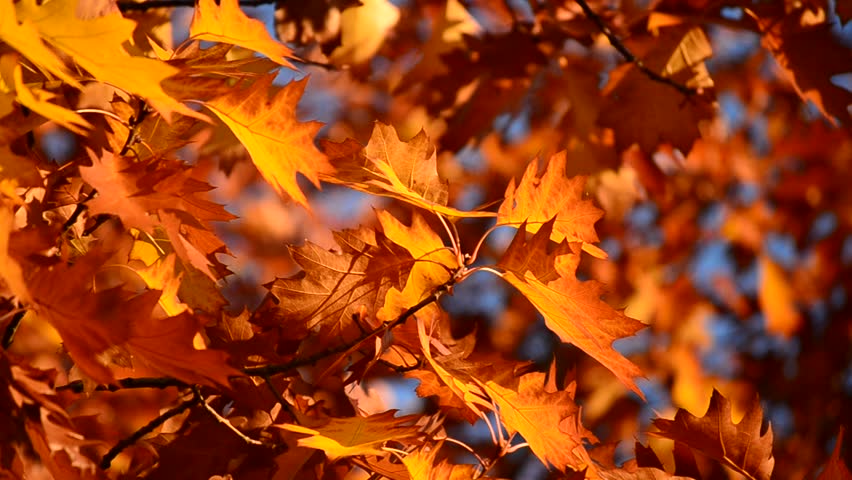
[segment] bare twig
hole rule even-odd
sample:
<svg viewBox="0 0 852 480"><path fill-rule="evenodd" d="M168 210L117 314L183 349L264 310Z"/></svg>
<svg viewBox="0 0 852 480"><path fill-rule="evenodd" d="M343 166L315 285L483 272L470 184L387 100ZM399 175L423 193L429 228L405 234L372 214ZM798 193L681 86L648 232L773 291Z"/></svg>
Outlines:
<svg viewBox="0 0 852 480"><path fill-rule="evenodd" d="M670 78L663 76L647 67L639 58L634 55L605 23L601 17L594 12L585 0L576 0L577 4L581 7L584 13L598 28L607 38L609 42L622 56L626 61L632 63L644 74L651 80L670 86L686 96L690 97L698 93L698 91L687 86L674 81Z"/></svg>
<svg viewBox="0 0 852 480"><path fill-rule="evenodd" d="M227 419L222 416L208 404L202 395L199 386L193 386L192 389L194 396L199 405L200 405L219 423L223 425L233 432L245 442L250 445L261 446L266 446L263 442L250 438L238 429Z"/></svg>
<svg viewBox="0 0 852 480"><path fill-rule="evenodd" d="M179 380L169 377L155 377L153 378L126 378L117 380L115 384L103 385L99 385L95 387L95 391L110 391L112 392L123 389L150 388L155 388L162 389L172 387L185 388L190 386ZM76 393L81 393L85 391L85 384L80 380L76 380L69 383L55 388L58 391L67 390Z"/></svg>
<svg viewBox="0 0 852 480"><path fill-rule="evenodd" d="M4 331L2 339L2 347L4 350L9 348L13 342L15 334L17 331L26 313L26 309L21 309L12 314L11 319Z"/></svg>
<svg viewBox="0 0 852 480"><path fill-rule="evenodd" d="M263 376L264 381L268 388L271 392L275 398L282 407L292 418L293 423L299 424L300 423L290 405L283 396L274 385L270 376Z"/></svg>
<svg viewBox="0 0 852 480"><path fill-rule="evenodd" d="M108 469L115 458L125 449L137 442L163 424L169 419L191 408L199 402L197 398L194 397L183 402L177 406L163 413L141 428L136 431L131 435L120 441L107 452L102 458L100 465L101 469Z"/></svg>

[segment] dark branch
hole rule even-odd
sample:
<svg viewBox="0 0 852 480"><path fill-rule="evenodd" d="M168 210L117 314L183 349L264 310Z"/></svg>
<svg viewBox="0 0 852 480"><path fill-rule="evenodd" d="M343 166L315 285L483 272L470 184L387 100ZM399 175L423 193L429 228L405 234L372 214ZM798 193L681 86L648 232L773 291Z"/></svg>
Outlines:
<svg viewBox="0 0 852 480"><path fill-rule="evenodd" d="M156 378L126 378L118 380L113 384L96 386L94 391L108 391L113 392L122 389L147 388L155 388L162 389L170 387L187 388L189 385L179 380L168 377L158 377ZM76 393L83 393L85 390L85 385L81 380L77 380L55 388L58 391L67 390Z"/></svg>
<svg viewBox="0 0 852 480"><path fill-rule="evenodd" d="M101 468L107 470L110 466L112 461L125 449L137 442L163 424L169 419L185 411L199 403L199 398L194 396L189 400L185 401L157 417L131 435L121 440L106 453L102 458L100 465Z"/></svg>
<svg viewBox="0 0 852 480"><path fill-rule="evenodd" d="M663 76L647 67L642 61L633 54L604 22L602 18L593 11L585 0L576 0L586 16L590 19L607 38L609 42L622 56L626 61L632 63L644 74L652 80L672 87L686 96L690 97L698 93L696 90L674 81L670 78Z"/></svg>

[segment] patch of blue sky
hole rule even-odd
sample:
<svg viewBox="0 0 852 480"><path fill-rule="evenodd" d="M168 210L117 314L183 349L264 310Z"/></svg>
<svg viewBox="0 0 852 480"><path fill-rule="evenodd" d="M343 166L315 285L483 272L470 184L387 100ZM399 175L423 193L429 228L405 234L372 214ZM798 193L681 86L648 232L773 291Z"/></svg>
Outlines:
<svg viewBox="0 0 852 480"><path fill-rule="evenodd" d="M717 294L714 278L720 276L731 277L736 273L728 242L720 240L711 240L698 243L696 251L688 267L688 273L692 282L700 292L721 303L722 298Z"/></svg>
<svg viewBox="0 0 852 480"><path fill-rule="evenodd" d="M507 290L503 287L504 282L491 273L482 271L474 273L464 281L454 286L454 295L442 297L441 304L448 312L455 315L468 314L482 314L496 319L505 307Z"/></svg>
<svg viewBox="0 0 852 480"><path fill-rule="evenodd" d="M839 310L843 309L846 305L848 297L845 287L842 285L835 285L832 289L829 295L829 299L830 305L833 309Z"/></svg>
<svg viewBox="0 0 852 480"><path fill-rule="evenodd" d="M718 100L720 108L720 112L724 121L731 131L735 131L739 130L745 126L748 119L747 111L739 96L735 93L730 91L723 91L718 96Z"/></svg>
<svg viewBox="0 0 852 480"><path fill-rule="evenodd" d="M788 234L783 234L774 232L770 232L766 234L763 244L763 250L768 253L772 260L780 264L785 268L790 269L794 268L799 259L799 254L792 236Z"/></svg>
<svg viewBox="0 0 852 480"><path fill-rule="evenodd" d="M555 335L547 328L543 319L539 314L538 320L531 326L518 347L517 354L520 359L533 361L540 364L545 364L549 363L553 355L553 350L555 343Z"/></svg>
<svg viewBox="0 0 852 480"><path fill-rule="evenodd" d="M496 251L504 251L509 245L517 232L517 229L509 226L503 226L496 229L489 234L486 241L491 248Z"/></svg>
<svg viewBox="0 0 852 480"><path fill-rule="evenodd" d="M476 185L469 185L464 187L453 203L454 207L461 210L471 211L481 206L485 199L485 194L482 188Z"/></svg>
<svg viewBox="0 0 852 480"><path fill-rule="evenodd" d="M606 237L600 241L598 246L607 253L609 261L614 262L618 261L621 257L623 253L623 247L621 242L617 238L613 237Z"/></svg>
<svg viewBox="0 0 852 480"><path fill-rule="evenodd" d="M840 257L841 262L844 266L848 266L852 261L852 236L846 236L843 241Z"/></svg>
<svg viewBox="0 0 852 480"><path fill-rule="evenodd" d="M515 143L521 141L529 135L530 131L530 125L529 110L526 106L518 113L510 116L510 120L504 129L501 129L504 140L508 143Z"/></svg>
<svg viewBox="0 0 852 480"><path fill-rule="evenodd" d="M852 363L851 361L843 373L843 380L842 378L844 392L848 395L852 397Z"/></svg>
<svg viewBox="0 0 852 480"><path fill-rule="evenodd" d="M620 338L613 342L613 348L626 357L647 352L653 340L653 336L649 329L643 329L632 336Z"/></svg>
<svg viewBox="0 0 852 480"><path fill-rule="evenodd" d="M821 213L814 221L808 234L808 241L813 243L824 239L834 233L838 225L837 217L832 211L827 211Z"/></svg>
<svg viewBox="0 0 852 480"><path fill-rule="evenodd" d="M658 218L659 213L658 208L655 203L649 201L638 203L628 212L627 218L627 222L630 227L634 229L644 229L654 226Z"/></svg>
<svg viewBox="0 0 852 480"><path fill-rule="evenodd" d="M725 204L721 202L712 202L702 209L698 216L697 222L702 231L707 232L718 232L723 225L727 214Z"/></svg>
<svg viewBox="0 0 852 480"><path fill-rule="evenodd" d="M484 171L486 167L483 155L481 149L475 146L469 144L466 145L456 154L455 159L465 171L472 173L480 173Z"/></svg>
<svg viewBox="0 0 852 480"><path fill-rule="evenodd" d="M795 418L792 411L789 406L781 402L762 402L762 406L764 411L765 417L771 424L774 436L776 440L784 439L789 437L795 433Z"/></svg>
<svg viewBox="0 0 852 480"><path fill-rule="evenodd" d="M755 33L746 31L734 30L721 26L711 25L708 31L714 48L713 56L706 61L709 71L713 73L729 65L734 65L742 63L745 59L752 55L756 49L760 47L760 36Z"/></svg>
<svg viewBox="0 0 852 480"><path fill-rule="evenodd" d="M550 473L546 466L539 460L537 456L531 454L526 456L525 460L521 466L516 469L514 479L519 480L541 480L550 478Z"/></svg>
<svg viewBox="0 0 852 480"><path fill-rule="evenodd" d="M383 384L387 387L387 391L392 392L391 398L383 398L388 408L398 410L395 416L399 416L422 413L426 405L426 400L417 395L416 389L419 385L420 381L416 379L408 378L397 378L389 377L370 380L370 384Z"/></svg>
<svg viewBox="0 0 852 480"><path fill-rule="evenodd" d="M57 128L42 135L39 142L41 148L46 156L49 160L61 165L70 160L76 151L78 143L75 135L71 132L63 128Z"/></svg>
<svg viewBox="0 0 852 480"><path fill-rule="evenodd" d="M772 145L769 139L768 132L768 119L763 115L759 115L752 118L748 125L747 131L749 140L751 141L751 146L756 154L763 156L768 154L770 152Z"/></svg>
<svg viewBox="0 0 852 480"><path fill-rule="evenodd" d="M830 317L829 306L825 300L816 300L808 308L808 313L807 318L809 319L814 335L818 338L824 335L825 330L830 322Z"/></svg>
<svg viewBox="0 0 852 480"><path fill-rule="evenodd" d="M752 182L737 182L733 188L732 195L736 204L743 206L749 206L759 199L761 195L761 188L759 184Z"/></svg>
<svg viewBox="0 0 852 480"><path fill-rule="evenodd" d="M669 390L655 378L637 378L636 383L638 387L646 397L646 401L642 403L636 394L630 394L640 405L638 417L643 432L650 426L652 420L657 417L657 412L665 411L672 407L672 400Z"/></svg>
<svg viewBox="0 0 852 480"><path fill-rule="evenodd" d="M757 293L758 281L759 276L758 273L757 262L752 262L747 268L737 273L734 279L738 290L743 294L750 297L755 297Z"/></svg>

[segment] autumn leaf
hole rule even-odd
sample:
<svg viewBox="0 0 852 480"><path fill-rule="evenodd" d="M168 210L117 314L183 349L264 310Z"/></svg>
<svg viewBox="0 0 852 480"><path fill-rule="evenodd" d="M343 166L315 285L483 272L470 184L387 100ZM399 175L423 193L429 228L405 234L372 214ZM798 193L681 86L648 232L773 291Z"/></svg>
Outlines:
<svg viewBox="0 0 852 480"><path fill-rule="evenodd" d="M436 464L435 460L444 442L441 441L432 445L426 445L403 457L401 460L412 480L465 480L473 478L477 468L475 465L465 464L457 465L449 463L447 460L442 460Z"/></svg>
<svg viewBox="0 0 852 480"><path fill-rule="evenodd" d="M279 309L281 317L292 324L303 325L309 329L320 327L324 337L331 339L344 338L355 335L363 327L356 324L353 318L360 318L361 308L372 318L385 303L385 296L390 288L400 288L413 260L400 249L370 229L363 228L335 233L335 240L341 248L339 252L329 251L309 242L303 246L291 248L291 255L304 271L292 277L277 279L266 286L280 302Z"/></svg>
<svg viewBox="0 0 852 480"><path fill-rule="evenodd" d="M852 479L852 473L846 465L841 457L841 449L843 445L844 427L841 425L835 444L834 448L830 457L817 480L848 480Z"/></svg>
<svg viewBox="0 0 852 480"><path fill-rule="evenodd" d="M574 401L575 386L566 390L547 391L545 387L546 375L541 372L532 372L506 381L502 384L492 380L478 380L483 389L499 408L500 418L510 434L517 432L521 434L537 457L545 464L563 471L568 467L577 470L589 468L595 472L596 468L584 446L584 442L597 443L597 439L590 431L583 427L580 421L580 409Z"/></svg>
<svg viewBox="0 0 852 480"><path fill-rule="evenodd" d="M189 32L190 37L197 40L202 40L232 44L261 53L277 63L286 67L295 68L285 59L293 58L292 51L285 45L272 38L260 20L250 18L240 9L238 0L222 0L218 3L214 0L199 0L196 5Z"/></svg>
<svg viewBox="0 0 852 480"><path fill-rule="evenodd" d="M411 227L404 225L386 211L376 211L386 238L408 251L413 259L412 265L403 289L392 288L388 291L384 306L378 313L379 320L391 321L407 309L432 294L436 288L447 283L459 267L457 258L444 244L442 239L431 229L422 216L415 212L412 217Z"/></svg>
<svg viewBox="0 0 852 480"><path fill-rule="evenodd" d="M289 424L275 425L278 427L291 432L308 436L298 439L299 446L322 450L330 461L345 457L364 455L384 455L385 453L381 448L387 441L399 441L416 437L420 434L419 427L410 425L419 417L414 415L394 417L395 411L393 410L366 417L333 418L320 427L310 428L305 426Z"/></svg>
<svg viewBox="0 0 852 480"><path fill-rule="evenodd" d="M597 246L591 245L599 240L593 224L602 217L604 212L596 207L591 200L583 200L586 177L581 176L570 178L566 177L567 152L563 151L551 157L543 174L539 175L537 159L530 163L518 186L512 178L506 190L505 199L498 209L497 224L519 226L526 221L528 231L535 233L545 223L555 218L550 240L558 243L564 240L571 242L581 242L584 250L598 258L606 258L606 253Z"/></svg>
<svg viewBox="0 0 852 480"><path fill-rule="evenodd" d="M314 139L320 127L320 122L298 122L295 108L304 91L306 80L294 81L270 95L275 74L264 76L250 85L235 89L204 104L226 124L245 147L262 176L283 197L292 199L304 207L309 208L306 198L296 182L296 174L301 173L318 187L320 175L329 173L332 169L326 158L314 145Z"/></svg>
<svg viewBox="0 0 852 480"><path fill-rule="evenodd" d="M697 417L682 409L678 410L674 420L656 419L652 423L660 432L649 432L653 435L674 440L682 443L751 479L760 480L768 480L771 476L775 461L772 454L773 438L771 426L762 434L762 409L756 397L740 422L735 425L731 419L731 403L714 389L707 412L701 417Z"/></svg>
<svg viewBox="0 0 852 480"><path fill-rule="evenodd" d="M784 270L764 254L759 261L759 272L758 301L766 319L766 331L790 338L801 325L802 320L795 303L795 293L787 278Z"/></svg>
<svg viewBox="0 0 852 480"><path fill-rule="evenodd" d="M323 147L336 171L328 174L320 175L323 181L342 185L371 194L391 197L427 210L453 217L489 217L495 214L487 212L466 212L448 206L448 188L446 182L438 177L435 150L423 130L407 142L401 141L393 127L376 122L368 146L362 148L357 142L350 140L341 143L323 142Z"/></svg>
<svg viewBox="0 0 852 480"><path fill-rule="evenodd" d="M36 87L29 87L24 84L21 67L17 60L17 55L7 54L0 57L0 76L3 80L0 84L0 90L14 91L17 101L22 105L32 110L42 116L61 125L74 133L82 134L92 126L80 115L57 104L49 102L56 95Z"/></svg>
<svg viewBox="0 0 852 480"><path fill-rule="evenodd" d="M652 154L660 143L668 143L685 153L689 151L694 141L700 137L699 124L714 117L715 107L708 92L714 84L703 61L712 55L710 43L699 27L676 26L663 29L659 36L649 39L650 51L641 57L644 65L666 78L690 88L701 89L703 93L685 97L670 86L651 79L633 63L624 64L610 74L608 83L602 92L607 98L599 119L600 124L614 129L619 150L623 150L636 142L645 153Z"/></svg>
<svg viewBox="0 0 852 480"><path fill-rule="evenodd" d="M784 74L791 82L799 96L806 101L811 100L827 120L835 124L848 122L851 118L848 107L852 102L852 91L833 81L835 77L852 73L852 51L833 33L833 26L828 22L803 27L797 15L787 15L782 18L759 18L758 23L763 31L762 44L772 53Z"/></svg>
<svg viewBox="0 0 852 480"><path fill-rule="evenodd" d="M521 227L497 265L506 272L501 277L519 290L536 308L543 316L549 329L556 333L562 341L572 343L604 365L623 383L638 395L645 398L632 379L643 374L640 369L611 347L615 340L633 335L644 327L642 323L629 317L602 301L603 286L595 280L581 281L576 278L576 272L579 262L579 244L564 241L549 251L554 219L544 224L528 241L525 225Z"/></svg>
<svg viewBox="0 0 852 480"><path fill-rule="evenodd" d="M190 109L167 94L160 84L167 78L178 73L177 69L162 61L128 54L123 43L131 43L135 22L122 17L120 13L116 12L93 18L82 19L76 14L77 0L56 0L40 3L30 0L24 0L16 4L18 21L29 22L43 40L67 55L98 80L144 98L168 120L175 112L190 116L200 116L197 112Z"/></svg>

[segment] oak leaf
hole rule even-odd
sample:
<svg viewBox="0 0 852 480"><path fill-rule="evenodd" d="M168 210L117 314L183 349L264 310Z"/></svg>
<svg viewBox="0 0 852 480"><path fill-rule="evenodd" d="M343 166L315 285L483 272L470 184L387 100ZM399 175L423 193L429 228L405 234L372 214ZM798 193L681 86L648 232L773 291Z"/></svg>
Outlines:
<svg viewBox="0 0 852 480"><path fill-rule="evenodd" d="M833 33L833 27L829 22L804 27L800 25L799 15L786 15L782 18L761 18L757 20L763 32L762 43L769 50L802 99L812 101L823 115L832 123L847 123L850 119L849 106L852 102L852 93L842 85L834 83L833 78L852 72L852 51ZM836 2L840 5L847 2Z"/></svg>
<svg viewBox="0 0 852 480"><path fill-rule="evenodd" d="M244 88L234 88L231 92L208 101L204 104L225 123L245 147L262 176L281 196L291 198L305 208L309 208L306 197L296 182L296 174L301 173L318 187L321 174L329 173L332 169L326 158L314 145L314 138L320 127L320 122L299 122L296 117L296 106L305 88L306 80L294 81L270 95L275 74L264 76Z"/></svg>
<svg viewBox="0 0 852 480"><path fill-rule="evenodd" d="M841 426L830 458L823 468L822 472L816 480L848 480L852 479L852 473L846 465L841 457L841 449L843 445L844 427Z"/></svg>
<svg viewBox="0 0 852 480"><path fill-rule="evenodd" d="M553 219L546 223L527 241L526 225L522 225L497 265L506 272L501 277L519 290L537 309L543 316L547 325L562 341L572 343L604 365L624 384L638 395L645 398L633 380L642 374L640 369L611 347L615 340L633 335L644 327L642 323L611 307L600 298L604 292L603 285L594 280L580 281L575 277L580 258L580 244L563 241L549 252L550 240L554 223Z"/></svg>
<svg viewBox="0 0 852 480"><path fill-rule="evenodd" d="M437 455L443 444L443 440L436 444L422 447L409 454L402 458L402 462L410 476L410 480L466 480L474 477L478 466L467 464L458 465L452 464L445 460L435 463Z"/></svg>
<svg viewBox="0 0 852 480"><path fill-rule="evenodd" d="M334 418L321 426L314 428L299 425L285 424L276 426L293 433L309 435L298 440L299 446L322 450L330 461L345 457L363 455L382 455L386 453L380 448L388 441L398 441L419 436L419 427L410 425L420 416L415 415L395 417L395 411L392 410L366 417Z"/></svg>
<svg viewBox="0 0 852 480"><path fill-rule="evenodd" d="M240 9L238 0L222 0L218 3L214 0L199 0L196 5L189 33L190 37L196 40L201 40L232 44L261 53L277 63L287 67L294 68L286 59L294 57L290 48L272 38L260 20L250 18Z"/></svg>
<svg viewBox="0 0 852 480"><path fill-rule="evenodd" d="M379 309L383 307L386 293L391 287L400 288L413 261L408 254L368 228L334 233L335 239L341 248L339 252L326 250L310 242L300 247L291 247L291 253L294 259L304 270L293 277L277 279L266 286L274 296L280 300L279 310L282 320L311 329L319 328L325 338L350 338L362 328L352 318L361 318L362 307L368 316L374 318Z"/></svg>
<svg viewBox="0 0 852 480"><path fill-rule="evenodd" d="M365 148L353 140L338 143L323 142L323 147L336 171L332 174L321 175L323 181L340 184L367 193L391 197L416 206L452 217L489 217L495 214L488 212L466 212L448 206L448 185L438 176L435 150L423 130L407 142L401 141L393 127L376 122L369 142Z"/></svg>
<svg viewBox="0 0 852 480"><path fill-rule="evenodd" d="M391 321L407 309L413 306L433 293L436 288L447 283L459 266L457 258L444 244L442 240L429 226L418 213L413 214L411 227L405 226L386 211L378 211L377 214L384 233L388 239L407 250L413 259L404 289L393 288L388 291L384 306L378 313L379 320Z"/></svg>
<svg viewBox="0 0 852 480"><path fill-rule="evenodd" d="M498 209L497 224L518 226L526 222L527 230L534 233L545 223L555 218L550 240L558 243L564 240L572 242L582 242L584 250L599 258L606 258L606 252L591 244L599 241L593 225L602 217L604 212L596 207L591 200L582 200L587 177L581 176L566 178L567 153L563 151L551 157L543 174L539 175L537 159L530 163L517 187L513 178L506 189L505 199Z"/></svg>
<svg viewBox="0 0 852 480"><path fill-rule="evenodd" d="M48 2L37 2L33 0L24 0L16 4L18 20L31 24L43 40L67 55L98 80L144 98L169 121L174 112L196 117L200 115L173 98L163 90L161 83L167 78L178 73L178 69L156 59L130 55L124 47L125 43L133 44L132 37L136 22L124 17L117 11L94 18L81 19L77 13L77 0L56 0Z"/></svg>
<svg viewBox="0 0 852 480"><path fill-rule="evenodd" d="M545 464L564 471L569 467L575 470L590 468L595 470L595 466L584 446L584 442L597 443L595 436L580 424L580 409L574 401L575 386L564 390L547 391L546 386L546 375L541 372L532 372L501 383L491 380L478 382L491 399L498 405L500 417L509 434L519 432L527 442L535 455Z"/></svg>
<svg viewBox="0 0 852 480"><path fill-rule="evenodd" d="M740 423L734 424L731 419L731 403L714 389L707 412L701 417L697 417L682 409L677 410L674 420L655 419L652 424L661 431L650 434L680 442L738 472L750 479L761 480L768 480L771 476L775 461L772 454L773 438L771 425L762 434L762 409L756 397Z"/></svg>
<svg viewBox="0 0 852 480"><path fill-rule="evenodd" d="M699 27L676 26L661 30L660 36L649 38L650 50L643 56L637 48L633 50L648 68L673 81L689 88L701 89L699 93L686 97L671 86L651 79L633 63L625 64L619 67L610 74L608 83L602 92L607 98L599 119L600 123L615 130L617 148L622 151L636 142L646 154L654 152L659 144L666 142L685 153L689 151L694 141L700 137L699 124L703 121L711 119L716 113L710 90L714 84L703 61L712 55L710 43Z"/></svg>

